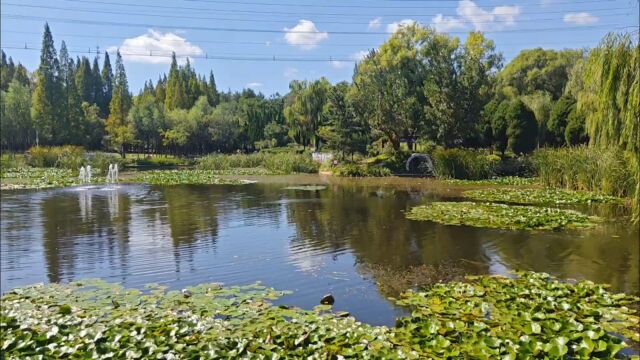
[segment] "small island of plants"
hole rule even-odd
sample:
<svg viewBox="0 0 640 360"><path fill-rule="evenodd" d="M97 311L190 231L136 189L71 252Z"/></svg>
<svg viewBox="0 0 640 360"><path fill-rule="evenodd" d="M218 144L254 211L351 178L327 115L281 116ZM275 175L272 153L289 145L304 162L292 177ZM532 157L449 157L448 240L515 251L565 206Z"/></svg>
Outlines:
<svg viewBox="0 0 640 360"><path fill-rule="evenodd" d="M1 298L0 329L3 335L0 346L6 359L31 357L60 358L213 358L221 359L252 358L288 359L293 358L378 358L391 359L456 358L551 359L628 357L620 351L638 340L638 297L608 292L607 287L587 281L563 282L546 274L520 273L517 277L485 276L468 277L465 281L438 284L425 291L409 291L402 294L396 303L413 309L411 316L399 318L394 327L374 326L359 322L347 313L331 311L331 306L321 305L312 311L270 303L287 293L258 285L225 288L220 284L205 284L178 291L169 291L158 285L150 285L143 290L131 289L98 280L32 286L12 290Z"/></svg>
<svg viewBox="0 0 640 360"><path fill-rule="evenodd" d="M431 221L448 225L465 225L469 226L521 230L552 230L566 228L585 228L593 226L598 218L585 215L577 211L544 207L524 206L515 206L503 204L466 202L433 202L427 205L413 207L405 216L412 220Z"/></svg>
<svg viewBox="0 0 640 360"><path fill-rule="evenodd" d="M537 188L535 189L492 189L470 190L463 192L463 196L475 200L481 201L500 202L520 204L577 204L600 203L620 203L622 199L612 196L591 192L570 191L562 189Z"/></svg>

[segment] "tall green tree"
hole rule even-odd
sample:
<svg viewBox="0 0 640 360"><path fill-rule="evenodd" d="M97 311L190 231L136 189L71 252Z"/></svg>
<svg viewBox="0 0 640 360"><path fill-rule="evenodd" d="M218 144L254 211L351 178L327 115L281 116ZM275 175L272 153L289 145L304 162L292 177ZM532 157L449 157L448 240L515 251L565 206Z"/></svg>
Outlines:
<svg viewBox="0 0 640 360"><path fill-rule="evenodd" d="M91 65L88 58L83 56L80 61L76 74L75 81L77 90L80 95L82 101L87 102L92 104L96 102L94 98L94 81L92 72Z"/></svg>
<svg viewBox="0 0 640 360"><path fill-rule="evenodd" d="M7 91L0 91L2 99L2 110L0 114L1 119L0 124L0 137L3 148L14 150L25 150L34 142L34 131L31 119L31 95L29 87L22 84L15 78L9 85Z"/></svg>
<svg viewBox="0 0 640 360"><path fill-rule="evenodd" d="M508 124L507 130L508 144L508 148L516 154L529 153L535 149L538 132L538 125L534 114L531 110L527 108L523 101L519 99L511 100L506 116Z"/></svg>
<svg viewBox="0 0 640 360"><path fill-rule="evenodd" d="M294 129L303 146L307 146L313 141L316 151L320 151L321 141L321 137L318 131L324 120L325 110L328 90L331 85L324 77L309 83L305 82L291 85L290 102L285 106L284 113L290 128Z"/></svg>
<svg viewBox="0 0 640 360"><path fill-rule="evenodd" d="M102 78L99 66L99 60L97 55L93 61L91 70L92 96L94 101L93 103L99 106L103 103L103 99L104 95L103 93L104 89L104 85L102 81Z"/></svg>
<svg viewBox="0 0 640 360"><path fill-rule="evenodd" d="M355 116L353 109L349 101L348 94L350 85L346 82L340 82L331 88L327 95L326 125L320 129L322 137L326 139L328 147L344 156L356 153L364 153L369 140L369 129L366 122L360 118Z"/></svg>
<svg viewBox="0 0 640 360"><path fill-rule="evenodd" d="M621 148L629 154L631 160L630 165L636 175L636 187L633 201L634 209L634 222L640 222L640 73L637 68L640 63L640 44L634 41L631 34L610 34L606 36L597 48L593 49L589 55L584 72L584 89L578 94L578 109L586 118L586 126L591 146L608 147L614 146Z"/></svg>
<svg viewBox="0 0 640 360"><path fill-rule="evenodd" d="M60 140L58 131L61 120L60 107L62 89L59 77L60 68L51 32L47 22L45 25L41 49L40 64L36 73L36 85L32 97L32 117L39 141L45 144L59 144Z"/></svg>
<svg viewBox="0 0 640 360"><path fill-rule="evenodd" d="M109 141L113 147L119 151L124 159L127 145L131 144L134 140L134 131L132 126L128 121L127 117L132 103L131 95L129 92L128 83L122 58L118 50L116 58L113 93L109 109L109 116L105 124L106 131L109 137Z"/></svg>
<svg viewBox="0 0 640 360"><path fill-rule="evenodd" d="M101 74L101 80L103 87L102 93L102 97L101 101L99 105L101 115L104 117L108 116L109 112L109 108L112 97L113 91L113 72L108 52L104 51L104 60L102 69Z"/></svg>
<svg viewBox="0 0 640 360"><path fill-rule="evenodd" d="M61 45L59 58L60 68L60 78L62 91L61 102L61 121L59 125L59 136L63 144L85 145L86 139L86 135L84 132L84 123L81 97L76 87L75 76L75 68L73 60L69 56L64 40Z"/></svg>

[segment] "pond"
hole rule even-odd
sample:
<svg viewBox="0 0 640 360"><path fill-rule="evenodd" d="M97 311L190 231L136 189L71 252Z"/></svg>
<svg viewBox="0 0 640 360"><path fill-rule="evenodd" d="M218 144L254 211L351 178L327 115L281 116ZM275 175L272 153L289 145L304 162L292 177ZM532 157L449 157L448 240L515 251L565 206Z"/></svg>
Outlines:
<svg viewBox="0 0 640 360"><path fill-rule="evenodd" d="M463 187L422 179L392 178L359 180L307 175L303 176L255 177L256 183L245 185L182 185L176 186L120 185L115 189L102 187L3 192L1 206L1 291L38 282L63 282L85 278L99 278L137 288L148 283L162 283L176 289L205 282L222 282L226 284L247 284L260 281L269 286L295 292L279 301L311 309L328 292L336 298L335 309L349 311L359 320L373 324L390 324L404 311L387 300L364 265L377 264L397 267L453 261L470 273L506 274L511 270L530 270L549 273L564 278L587 279L612 285L614 290L636 294L639 290L640 253L638 228L622 220L605 222L592 229L553 231L517 231L442 225L405 219L405 212L413 206L436 200L458 200ZM601 206L577 208L591 214L614 214L618 208ZM325 185L306 190L297 186L306 184Z"/></svg>

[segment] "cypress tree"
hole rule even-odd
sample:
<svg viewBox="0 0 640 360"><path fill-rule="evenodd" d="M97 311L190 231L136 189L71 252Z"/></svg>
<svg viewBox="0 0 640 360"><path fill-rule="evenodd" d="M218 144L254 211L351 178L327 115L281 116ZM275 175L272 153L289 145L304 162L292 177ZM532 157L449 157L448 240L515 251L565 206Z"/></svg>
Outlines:
<svg viewBox="0 0 640 360"><path fill-rule="evenodd" d="M110 61L109 55L106 51L102 69L101 76L103 88L102 95L103 97L101 103L99 104L101 115L105 117L109 115L109 108L112 97L113 89L113 73Z"/></svg>
<svg viewBox="0 0 640 360"><path fill-rule="evenodd" d="M58 132L57 131L60 120L59 105L61 96L61 90L59 78L59 63L57 57L52 35L48 23L46 23L43 36L39 67L36 73L36 86L32 98L32 118L40 140L43 143L52 143L57 141Z"/></svg>
<svg viewBox="0 0 640 360"><path fill-rule="evenodd" d="M166 96L166 87L167 79L165 74L163 77L159 77L159 79L156 85L155 90L155 97L157 102L164 105Z"/></svg>
<svg viewBox="0 0 640 360"><path fill-rule="evenodd" d="M182 102L181 100L184 94L183 91L182 80L175 53L172 53L172 59L168 79L166 86L165 106L167 110L172 110L180 107Z"/></svg>

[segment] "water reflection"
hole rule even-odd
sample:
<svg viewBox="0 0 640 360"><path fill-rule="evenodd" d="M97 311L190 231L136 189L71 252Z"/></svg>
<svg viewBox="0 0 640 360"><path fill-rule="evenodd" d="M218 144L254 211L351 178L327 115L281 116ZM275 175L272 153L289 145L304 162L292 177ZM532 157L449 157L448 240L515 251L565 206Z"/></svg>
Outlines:
<svg viewBox="0 0 640 360"><path fill-rule="evenodd" d="M116 189L93 188L39 192L3 192L1 207L1 270L2 290L39 281L67 281L78 278L99 277L133 286L157 281L176 287L209 281L223 281L229 283L249 283L260 280L271 286L297 291L287 301L311 308L326 291L337 294L339 308L345 309L372 323L388 323L397 311L378 292L374 283L358 272L358 264L379 264L397 267L454 261L473 273L502 273L516 269L543 271L562 276L611 283L616 290L638 292L639 252L638 229L624 223L607 223L593 230L553 232L522 232L450 226L406 220L403 213L412 206L456 195L418 183L401 184L359 183L340 181L321 191L284 190L285 185L274 182L239 186L181 186L169 187L121 186ZM615 209L586 208L588 212L619 211Z"/></svg>

